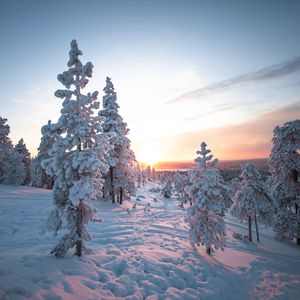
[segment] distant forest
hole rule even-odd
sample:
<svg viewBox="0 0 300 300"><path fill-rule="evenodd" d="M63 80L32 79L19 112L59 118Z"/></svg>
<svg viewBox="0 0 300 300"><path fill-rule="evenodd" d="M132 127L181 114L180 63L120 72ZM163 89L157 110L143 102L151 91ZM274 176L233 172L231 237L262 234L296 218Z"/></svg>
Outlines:
<svg viewBox="0 0 300 300"><path fill-rule="evenodd" d="M240 170L241 164L243 164L246 162L251 162L255 163L260 170L268 170L268 158L259 158L259 159L237 160L223 160L225 161L220 160L218 165L217 168L221 170ZM153 165L156 169L157 170L185 170L190 169L197 168L197 164L193 161L187 161L183 162L159 162Z"/></svg>

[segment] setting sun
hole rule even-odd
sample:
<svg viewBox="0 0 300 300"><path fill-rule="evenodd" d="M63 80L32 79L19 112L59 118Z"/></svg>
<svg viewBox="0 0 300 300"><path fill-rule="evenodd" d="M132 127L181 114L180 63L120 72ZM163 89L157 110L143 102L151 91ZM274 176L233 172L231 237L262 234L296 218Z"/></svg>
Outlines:
<svg viewBox="0 0 300 300"><path fill-rule="evenodd" d="M162 160L163 156L161 149L159 146L160 145L148 144L143 144L136 152L136 157L138 161L146 164L149 165L153 166L153 164L161 160Z"/></svg>

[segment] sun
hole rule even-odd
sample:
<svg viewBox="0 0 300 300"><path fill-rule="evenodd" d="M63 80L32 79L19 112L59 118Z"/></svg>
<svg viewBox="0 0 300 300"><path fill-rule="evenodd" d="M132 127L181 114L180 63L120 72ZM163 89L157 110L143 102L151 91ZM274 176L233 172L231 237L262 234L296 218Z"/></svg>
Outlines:
<svg viewBox="0 0 300 300"><path fill-rule="evenodd" d="M162 152L159 146L158 145L148 144L147 145L145 144L140 147L136 153L137 159L138 161L147 165L149 165L153 166L153 164L158 162L162 160Z"/></svg>

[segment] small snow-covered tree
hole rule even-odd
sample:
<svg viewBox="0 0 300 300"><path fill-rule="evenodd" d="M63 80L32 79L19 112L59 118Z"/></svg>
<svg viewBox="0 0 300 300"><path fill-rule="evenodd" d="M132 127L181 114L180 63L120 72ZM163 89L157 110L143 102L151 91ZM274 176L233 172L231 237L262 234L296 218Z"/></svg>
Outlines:
<svg viewBox="0 0 300 300"><path fill-rule="evenodd" d="M91 236L86 227L87 223L94 218L95 210L89 204L89 200L95 200L98 194L102 193L103 182L102 175L108 171L107 155L110 148L107 135L103 134L101 120L94 112L99 106L97 99L98 92L89 93L85 95L81 93L92 75L93 65L89 62L83 65L78 57L83 54L79 49L75 39L71 43L71 49L69 53L68 70L58 75L58 79L67 89L55 91L55 97L63 99L61 115L57 123L49 124L45 129L45 134L57 140L49 152L49 158L43 161L42 165L46 170L47 174L56 178L53 188L54 203L55 207L49 218L46 230L52 230L56 236L58 231L63 228L65 223L69 232L64 235L51 253L59 257L64 256L69 249L76 246L76 255L81 256L83 248L83 240L90 240Z"/></svg>
<svg viewBox="0 0 300 300"><path fill-rule="evenodd" d="M137 186L140 187L141 187L142 179L142 172L140 168L139 163L137 165Z"/></svg>
<svg viewBox="0 0 300 300"><path fill-rule="evenodd" d="M151 180L152 177L151 172L152 174L151 165L148 165L146 169L146 178L149 180Z"/></svg>
<svg viewBox="0 0 300 300"><path fill-rule="evenodd" d="M300 202L300 148L300 120L295 120L286 123L282 126L275 127L272 141L273 145L269 161L269 165L271 173L271 177L269 181L271 185L271 189L274 197L277 203L277 214L274 221L274 230L281 239L285 238L292 239L296 238L298 244L300 244L300 212L299 208Z"/></svg>
<svg viewBox="0 0 300 300"><path fill-rule="evenodd" d="M10 129L9 125L5 123L7 123L7 119L0 117L0 183L9 184L19 185L23 184L26 176L26 171L24 161L24 157L15 150L11 141L9 137Z"/></svg>
<svg viewBox="0 0 300 300"><path fill-rule="evenodd" d="M152 174L151 177L154 183L157 179L157 172L155 168L153 166L152 170Z"/></svg>
<svg viewBox="0 0 300 300"><path fill-rule="evenodd" d="M240 188L241 182L239 178L237 177L233 178L232 181L231 179L229 183L230 191L230 195L233 199L233 197L236 193L239 188Z"/></svg>
<svg viewBox="0 0 300 300"><path fill-rule="evenodd" d="M29 151L28 151L23 139L20 139L18 143L15 146L15 151L21 155L23 164L24 164L25 168L25 176L23 182L20 184L25 185L29 185L31 181L31 159Z"/></svg>
<svg viewBox="0 0 300 300"><path fill-rule="evenodd" d="M103 90L105 94L103 97L103 108L99 112L99 116L105 118L103 125L104 132L111 135L111 142L112 147L108 161L109 167L109 172L105 178L106 182L109 182L111 198L112 198L112 203L115 203L115 191L119 189L120 203L122 203L123 193L124 190L131 193L134 186L134 170L135 156L133 152L130 148L130 141L128 137L129 129L118 112L119 106L117 103L117 94L114 89L113 83L108 76L106 79L106 85Z"/></svg>
<svg viewBox="0 0 300 300"><path fill-rule="evenodd" d="M179 197L183 192L184 188L185 187L183 183L183 179L184 175L182 175L180 171L176 171L174 177L174 187Z"/></svg>
<svg viewBox="0 0 300 300"><path fill-rule="evenodd" d="M229 194L230 190L221 175L219 171L212 168L218 163L216 159L212 160L213 155L206 155L210 153L205 142L201 143L201 150L196 153L201 155L194 160L198 163L199 172L198 175L194 177L194 180L191 185L187 190L187 192L193 201L193 205L188 210L186 220L189 224L190 228L190 239L193 244L205 245L207 252L210 256L213 246L215 250L219 249L224 250L226 233L225 230L225 224L223 217L226 211L230 207L231 201Z"/></svg>
<svg viewBox="0 0 300 300"><path fill-rule="evenodd" d="M262 180L259 171L254 163L245 163L242 167L242 172L240 176L242 180L238 189L234 196L234 204L231 211L231 214L236 217L243 221L248 221L248 235L249 241L252 241L252 220L254 220L256 231L257 242L259 239L258 222L263 224L269 226L271 225L273 216L274 216L275 206L272 196L266 185Z"/></svg>
<svg viewBox="0 0 300 300"><path fill-rule="evenodd" d="M125 195L130 200L130 196L134 194L136 190L134 182L135 182L134 167L135 169L134 162L134 154L131 149L124 146L123 150L120 154L118 163L115 168L114 177L115 186L115 190L117 193L118 204L122 204Z"/></svg>
<svg viewBox="0 0 300 300"><path fill-rule="evenodd" d="M172 194L172 184L171 180L167 180L167 182L166 183L162 189L161 194L162 194L164 198L171 198Z"/></svg>
<svg viewBox="0 0 300 300"><path fill-rule="evenodd" d="M186 174L177 171L174 176L174 187L178 195L178 199L180 202L180 206L183 207L183 204L187 202L189 198L187 193L186 192L186 188L190 185L189 180L189 176Z"/></svg>
<svg viewBox="0 0 300 300"><path fill-rule="evenodd" d="M54 182L54 176L51 176L47 174L45 170L42 166L41 164L43 160L45 160L49 158L49 152L53 145L57 140L60 137L49 135L49 129L51 126L51 121L49 120L47 125L44 125L41 129L41 131L42 135L40 144L38 149L38 153L36 157L32 160L32 173L31 171L32 179L32 185L38 187L43 188L52 189Z"/></svg>

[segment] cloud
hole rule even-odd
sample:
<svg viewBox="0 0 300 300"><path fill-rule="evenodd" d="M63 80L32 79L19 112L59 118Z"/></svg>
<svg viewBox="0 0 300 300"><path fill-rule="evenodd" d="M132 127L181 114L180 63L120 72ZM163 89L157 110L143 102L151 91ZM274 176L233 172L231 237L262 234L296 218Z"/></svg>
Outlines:
<svg viewBox="0 0 300 300"><path fill-rule="evenodd" d="M11 101L19 104L28 105L28 103L25 99L19 98L15 98L11 99Z"/></svg>
<svg viewBox="0 0 300 300"><path fill-rule="evenodd" d="M218 113L231 110L235 108L235 105L231 104L225 104L223 105L215 106L211 109L200 113L193 116L184 118L183 121L193 121L197 120L202 117Z"/></svg>
<svg viewBox="0 0 300 300"><path fill-rule="evenodd" d="M182 101L188 99L200 98L205 95L209 93L218 91L223 89L229 87L242 83L254 81L261 81L273 79L282 77L286 75L300 70L300 56L290 60L282 63L276 64L266 67L254 72L248 73L231 78L208 86L185 93L178 97L168 102L168 104L177 102Z"/></svg>

